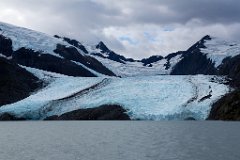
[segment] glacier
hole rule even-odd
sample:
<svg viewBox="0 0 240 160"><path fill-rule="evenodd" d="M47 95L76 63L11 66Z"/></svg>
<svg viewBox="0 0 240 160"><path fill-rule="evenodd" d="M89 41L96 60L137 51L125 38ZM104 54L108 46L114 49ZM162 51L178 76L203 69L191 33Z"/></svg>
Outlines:
<svg viewBox="0 0 240 160"><path fill-rule="evenodd" d="M86 108L92 108L107 104L116 104L120 105L127 110L127 114L134 120L183 120L191 117L198 120L203 120L207 118L211 108L211 104L227 93L230 89L228 85L223 84L225 77L200 75L192 76L172 76L168 75L128 77L123 78L111 77L73 77L49 72L27 67L23 67L45 82L46 86L25 99L15 103L3 106L0 109L0 113L8 112L28 119L43 119L49 116L56 115L60 115L74 110ZM93 88L86 91L83 91L87 89L92 87ZM203 98L208 96L208 98Z"/></svg>

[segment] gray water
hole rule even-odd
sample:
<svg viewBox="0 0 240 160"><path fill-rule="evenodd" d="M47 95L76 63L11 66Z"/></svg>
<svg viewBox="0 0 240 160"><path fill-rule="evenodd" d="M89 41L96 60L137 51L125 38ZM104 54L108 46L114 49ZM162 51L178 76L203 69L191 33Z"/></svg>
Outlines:
<svg viewBox="0 0 240 160"><path fill-rule="evenodd" d="M126 122L14 122L0 123L0 159L3 160L121 160L208 160L240 160L240 123L226 122L145 122L139 121L131 122Z"/></svg>

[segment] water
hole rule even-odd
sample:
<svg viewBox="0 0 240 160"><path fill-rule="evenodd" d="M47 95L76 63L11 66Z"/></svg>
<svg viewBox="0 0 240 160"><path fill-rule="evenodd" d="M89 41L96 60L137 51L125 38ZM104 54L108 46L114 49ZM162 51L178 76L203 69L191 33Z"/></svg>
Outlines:
<svg viewBox="0 0 240 160"><path fill-rule="evenodd" d="M6 122L0 123L0 159L3 160L240 160L240 123L235 122L146 122L142 121L122 122L115 122L110 122Z"/></svg>

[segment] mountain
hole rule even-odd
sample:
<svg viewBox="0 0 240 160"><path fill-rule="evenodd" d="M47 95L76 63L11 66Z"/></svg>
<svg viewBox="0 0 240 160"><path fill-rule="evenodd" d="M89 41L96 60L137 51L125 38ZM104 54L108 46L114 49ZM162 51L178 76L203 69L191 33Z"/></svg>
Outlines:
<svg viewBox="0 0 240 160"><path fill-rule="evenodd" d="M164 57L158 55L140 60L136 60L119 55L107 47L102 41L93 46L81 43L77 40L56 35L54 37L38 32L4 23L0 23L0 53L11 61L24 66L36 68L72 76L92 77L102 75L126 77L131 76L144 76L168 74L177 75L193 75L197 74L218 75L228 75L231 77L238 75L239 79L239 73L237 65L239 61L237 57L240 53L240 43L236 42L227 42L218 38L214 38L208 35L204 37L187 50L174 53L172 53Z"/></svg>
<svg viewBox="0 0 240 160"><path fill-rule="evenodd" d="M186 51L182 53L182 58L175 66L171 73L173 75L193 75L197 74L218 75L226 75L233 79L235 86L239 86L240 82L240 42L228 42L218 38L214 38L207 35L191 47Z"/></svg>
<svg viewBox="0 0 240 160"><path fill-rule="evenodd" d="M151 56L151 57L140 60L136 60L128 58L126 58L123 56L117 54L111 50L107 48L105 44L101 41L96 47L96 48L92 47L91 50L92 55L107 67L113 71L116 75L121 77L138 76L145 76L160 75L165 74L163 75L170 74L170 73L172 69L175 65L181 59L180 55L176 55L169 57L164 58L164 57L156 55L157 56Z"/></svg>
<svg viewBox="0 0 240 160"><path fill-rule="evenodd" d="M161 120L184 119L195 119L199 120L206 119L211 112L209 119L213 119L216 117L220 119L235 110L239 102L233 103L239 96L239 90L228 94L230 87L240 88L240 42L228 42L219 38L209 36L205 36L186 51L179 51L166 56L156 55L140 60L136 60L125 57L113 51L102 41L95 45L89 45L67 37L56 36L50 36L46 34L28 29L0 22L0 74L4 76L0 76L0 112L3 116L0 115L0 119L66 119L66 117L74 119L90 117L93 115L92 119L98 119L103 117L111 119L123 117L127 114L128 118L135 119ZM225 80L226 78L221 76L226 76L230 78L230 82ZM237 120L238 115L231 118ZM203 74L201 77L197 74ZM211 109L212 103L214 107ZM228 115L226 119L230 119Z"/></svg>
<svg viewBox="0 0 240 160"><path fill-rule="evenodd" d="M97 60L93 57L87 55L81 50L74 46L67 43L63 40L38 32L34 31L24 28L18 27L3 23L0 23L0 44L1 42L0 52L3 56L7 57L7 59L21 65L45 70L72 76L77 76L92 77L97 76L95 72L106 75L111 76L115 74L108 69Z"/></svg>
<svg viewBox="0 0 240 160"><path fill-rule="evenodd" d="M207 40L211 40L211 37L209 36L205 36L198 42L192 46L186 51L182 53L182 57L181 61L177 64L176 65L172 71L171 74L178 75L187 75L192 74L190 75L201 74L212 74L210 75L216 74L216 69L214 65L214 62L209 58L208 58L207 54L201 52L201 49L206 48L205 45L204 45Z"/></svg>
<svg viewBox="0 0 240 160"><path fill-rule="evenodd" d="M145 58L141 60L135 60L131 58L127 58L123 56L116 53L110 49L101 41L96 45L93 46L87 45L84 46L82 43L74 39L72 39L65 37L61 37L57 35L55 35L55 37L64 41L69 45L73 45L80 50L88 55L93 57L103 64L105 66L110 70L117 76L121 77L138 76L149 76L153 75L170 74L170 73L172 69L175 65L181 58L181 52L173 53L165 57L159 56L161 55L152 56L148 58Z"/></svg>

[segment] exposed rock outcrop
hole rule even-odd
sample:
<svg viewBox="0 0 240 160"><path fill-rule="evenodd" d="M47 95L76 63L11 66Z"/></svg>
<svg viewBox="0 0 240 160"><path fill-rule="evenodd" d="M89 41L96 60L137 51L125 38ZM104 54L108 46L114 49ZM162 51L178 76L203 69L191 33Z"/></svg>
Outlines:
<svg viewBox="0 0 240 160"><path fill-rule="evenodd" d="M24 69L20 67L16 64L9 61L5 59L0 57L0 84L0 106L18 101L30 95L30 93L34 91L41 86L41 81L36 77Z"/></svg>
<svg viewBox="0 0 240 160"><path fill-rule="evenodd" d="M71 61L79 62L89 68L100 73L111 76L115 76L115 74L107 68L100 62L91 56L83 55L74 47L81 49L85 53L87 52L86 48L77 41L66 38L63 39L73 46L71 47L67 47L63 45L59 44L56 46L55 53L63 57L63 58L58 57L47 53L43 53L43 51L37 51L27 48L23 47L13 52L12 40L0 34L0 53L7 57L11 57L11 60L18 64L26 66L54 72L71 76L92 77L96 77L96 75L91 72L83 66L77 64Z"/></svg>
<svg viewBox="0 0 240 160"><path fill-rule="evenodd" d="M109 59L117 62L125 64L127 62L134 62L135 60L131 58L127 58L121 55L115 53L115 52L111 50L101 41L102 42L100 42L96 45L97 46L95 47L101 51L101 54L98 53L94 54L103 58L106 58L106 57L105 56ZM104 54L105 55L104 57L102 54Z"/></svg>
<svg viewBox="0 0 240 160"><path fill-rule="evenodd" d="M57 115L46 118L45 120L130 120L129 116L125 113L128 112L120 106L118 105L105 105L95 108L81 109L66 113L62 115L58 116Z"/></svg>
<svg viewBox="0 0 240 160"><path fill-rule="evenodd" d="M230 78L232 79L231 85L234 87L240 88L240 55L230 58L230 57L224 59L222 64L219 67L219 74L222 75L226 75Z"/></svg>
<svg viewBox="0 0 240 160"><path fill-rule="evenodd" d="M68 37L63 37L63 40L72 45L81 50L85 53L88 54L88 52L85 47L84 45L83 45L78 41L74 39L66 38Z"/></svg>
<svg viewBox="0 0 240 160"><path fill-rule="evenodd" d="M0 115L0 121L22 121L27 119L16 117L15 115L8 113L4 113Z"/></svg>
<svg viewBox="0 0 240 160"><path fill-rule="evenodd" d="M30 67L36 68L48 71L54 72L71 76L76 76L91 77L95 77L95 75L86 69L66 59L64 59L48 54L43 54L39 52L24 48L20 48L20 49L14 52L12 60L17 63L25 66Z"/></svg>
<svg viewBox="0 0 240 160"><path fill-rule="evenodd" d="M67 47L63 45L59 44L58 44L56 49L53 51L63 57L67 60L72 60L78 62L79 62L84 65L100 73L111 76L115 76L115 74L107 68L100 62L94 58L93 57L84 55L84 56L80 54L76 48L72 47Z"/></svg>
<svg viewBox="0 0 240 160"><path fill-rule="evenodd" d="M9 39L5 37L2 35L0 35L0 53L6 56L7 57L11 56L13 52L12 46L12 42L11 39Z"/></svg>
<svg viewBox="0 0 240 160"><path fill-rule="evenodd" d="M213 105L212 109L208 118L208 120L223 120L240 121L240 90L237 90L233 92L226 95L219 100L215 103Z"/></svg>
<svg viewBox="0 0 240 160"><path fill-rule="evenodd" d="M140 62L142 62L144 66L152 65L150 64L161 60L164 58L161 56L156 56L158 55L154 56L150 56L152 57L142 59Z"/></svg>

